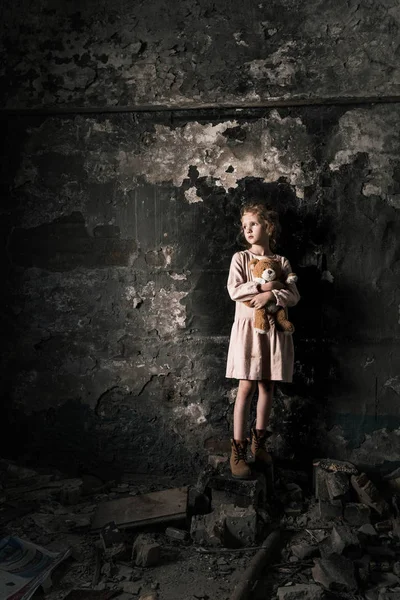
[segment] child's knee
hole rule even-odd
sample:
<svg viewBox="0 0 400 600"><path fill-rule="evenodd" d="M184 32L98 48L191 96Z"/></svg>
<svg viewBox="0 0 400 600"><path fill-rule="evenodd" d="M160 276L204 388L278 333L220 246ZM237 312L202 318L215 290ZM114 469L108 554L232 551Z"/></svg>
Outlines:
<svg viewBox="0 0 400 600"><path fill-rule="evenodd" d="M273 391L274 385L274 384L272 381L268 380L260 380L258 384L259 387L267 392L269 392Z"/></svg>

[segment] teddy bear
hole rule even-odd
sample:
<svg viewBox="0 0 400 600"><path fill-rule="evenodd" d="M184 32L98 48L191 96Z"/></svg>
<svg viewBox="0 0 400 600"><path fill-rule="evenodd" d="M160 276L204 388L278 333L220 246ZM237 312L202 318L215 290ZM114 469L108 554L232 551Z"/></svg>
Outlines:
<svg viewBox="0 0 400 600"><path fill-rule="evenodd" d="M283 283L290 284L297 281L297 275L293 273L289 273L285 278L280 262L267 257L260 259L252 259L249 264L252 272L253 280L261 284L270 282L275 280L279 280ZM294 330L293 324L287 318L285 308L278 306L272 301L260 309L255 309L254 324L255 329L258 333L263 334L267 333L271 327L268 318L268 314L273 316L280 330L283 330L284 334L289 335L293 334ZM250 307L250 302L246 300L245 304Z"/></svg>

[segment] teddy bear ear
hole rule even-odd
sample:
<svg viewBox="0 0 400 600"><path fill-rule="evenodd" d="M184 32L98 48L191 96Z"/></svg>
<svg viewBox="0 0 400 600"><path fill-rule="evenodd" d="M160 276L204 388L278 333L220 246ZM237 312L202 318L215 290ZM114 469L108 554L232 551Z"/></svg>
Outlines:
<svg viewBox="0 0 400 600"><path fill-rule="evenodd" d="M249 263L250 269L253 270L255 266L259 261L258 259L252 259Z"/></svg>

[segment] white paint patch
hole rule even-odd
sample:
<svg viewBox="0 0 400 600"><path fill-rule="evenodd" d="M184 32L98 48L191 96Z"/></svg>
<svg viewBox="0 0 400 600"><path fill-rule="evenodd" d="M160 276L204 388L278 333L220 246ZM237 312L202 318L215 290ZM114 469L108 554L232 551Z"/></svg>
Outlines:
<svg viewBox="0 0 400 600"><path fill-rule="evenodd" d="M118 164L116 171L120 177L133 180L141 175L150 183L158 184L167 181L171 181L179 188L187 177L188 165L196 166L200 177L212 178L216 185L220 185L226 190L237 187L237 182L245 177L260 177L266 182L274 182L283 176L295 189L298 197L304 197L304 187L313 183L312 169L302 169L312 157L312 145L305 127L299 118L287 117L282 119L277 111L271 111L269 118L240 125L246 134L246 138L231 145L227 144L225 132L238 126L235 120L216 124L191 122L180 128L171 129L167 126L156 124L155 133L147 146L138 154L133 154L120 150L115 158ZM194 186L184 194L189 202L199 201ZM226 172L229 166L234 166L234 172Z"/></svg>
<svg viewBox="0 0 400 600"><path fill-rule="evenodd" d="M174 289L168 290L162 288L159 290L155 290L154 282L150 282L142 289L141 296L150 301L150 308L145 315L145 326L148 331L156 330L160 336L172 335L181 329L184 329L186 325L186 307L181 304L181 300L188 295L189 292L181 292Z"/></svg>
<svg viewBox="0 0 400 600"><path fill-rule="evenodd" d="M187 406L181 406L174 408L174 412L177 417L186 418L196 424L201 424L207 421L203 405L192 403Z"/></svg>
<svg viewBox="0 0 400 600"><path fill-rule="evenodd" d="M227 394L228 398L230 404L233 404L235 402L237 395L238 391L238 387L234 387L236 388L232 388Z"/></svg>
<svg viewBox="0 0 400 600"><path fill-rule="evenodd" d="M193 186L186 190L185 190L184 194L189 203L190 204L199 202L203 202L203 200L197 193L197 189Z"/></svg>
<svg viewBox="0 0 400 600"><path fill-rule="evenodd" d="M186 274L171 273L169 274L172 279L175 280L181 281L182 280L187 280L187 278Z"/></svg>
<svg viewBox="0 0 400 600"><path fill-rule="evenodd" d="M292 56L295 45L291 40L281 46L278 50L266 59L258 59L244 64L248 67L251 78L264 80L266 84L270 84L282 86L287 86L293 83L295 77L299 70L299 64L296 56ZM272 30L274 34L276 30ZM272 67L270 66L272 62Z"/></svg>
<svg viewBox="0 0 400 600"><path fill-rule="evenodd" d="M242 34L241 32L237 32L232 34L234 35L233 36L237 45L242 45L240 46L248 47L248 45L245 41L240 38L242 38Z"/></svg>
<svg viewBox="0 0 400 600"><path fill-rule="evenodd" d="M162 246L161 249L164 255L165 260L166 262L166 266L170 266L172 262L173 250L174 249L170 246Z"/></svg>
<svg viewBox="0 0 400 600"><path fill-rule="evenodd" d="M135 288L132 286L128 286L125 291L125 295L126 299L130 302L132 302L132 306L135 308L141 304L142 304L143 300L137 292Z"/></svg>

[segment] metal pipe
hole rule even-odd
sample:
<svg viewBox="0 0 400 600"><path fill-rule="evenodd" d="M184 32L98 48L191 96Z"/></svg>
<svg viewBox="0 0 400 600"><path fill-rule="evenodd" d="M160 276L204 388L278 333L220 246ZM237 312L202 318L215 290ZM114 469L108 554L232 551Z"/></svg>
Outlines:
<svg viewBox="0 0 400 600"><path fill-rule="evenodd" d="M269 534L263 543L260 550L254 555L250 562L241 579L237 585L231 597L231 600L248 600L254 584L262 568L269 562L274 551L280 540L280 530L276 530Z"/></svg>

